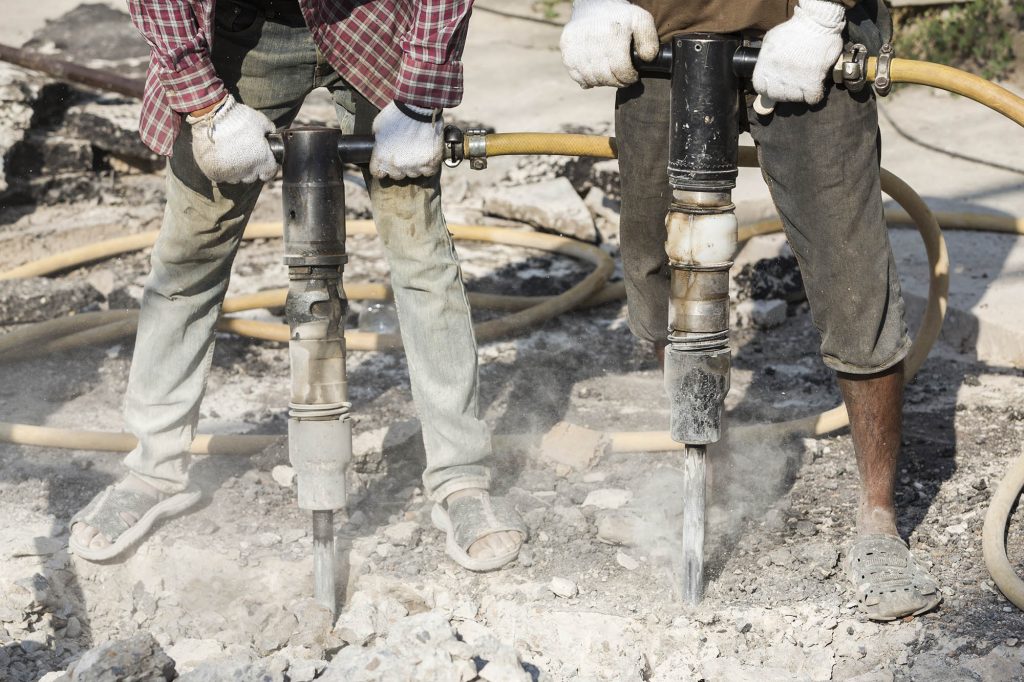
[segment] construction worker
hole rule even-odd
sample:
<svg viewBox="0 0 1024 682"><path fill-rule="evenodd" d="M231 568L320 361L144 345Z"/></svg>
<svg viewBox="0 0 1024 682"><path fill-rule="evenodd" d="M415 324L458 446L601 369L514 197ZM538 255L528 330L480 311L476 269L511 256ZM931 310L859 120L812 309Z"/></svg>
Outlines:
<svg viewBox="0 0 1024 682"><path fill-rule="evenodd" d="M71 550L94 562L114 558L145 535L157 520L186 510L200 500L200 490L189 478L189 454L213 353L214 329L239 241L264 182L274 177L277 165L265 135L293 122L305 97L315 88L325 87L332 95L343 131L377 135L367 180L377 227L387 255L415 402L420 415L427 462L422 482L437 506L433 517L448 533L446 549L452 558L470 570L493 570L515 559L527 533L512 509L489 497L491 443L488 429L478 415L477 353L468 304L452 240L441 212L442 108L456 106L462 98L462 52L472 0L129 0L132 21L152 46L140 127L144 143L169 158L165 220L152 253L152 270L145 288L125 407L126 423L140 443L126 458L127 477L98 494L72 521Z"/></svg>
<svg viewBox="0 0 1024 682"><path fill-rule="evenodd" d="M894 488L900 441L905 357L910 347L897 273L886 230L880 192L879 137L875 99L870 88L855 93L827 83L846 41L863 43L875 54L892 30L886 7L875 0L784 0L777 2L738 0L574 0L571 18L561 37L562 57L571 77L582 87L617 86L615 124L622 184L621 246L632 332L664 349L666 340L669 288L665 250L665 217L672 196L666 173L669 150L669 80L664 77L640 77L631 62L631 44L642 59L653 60L661 42L678 33L708 32L739 34L762 46L751 84L758 94L777 103L773 113L749 99L745 123L756 143L762 171L802 272L814 323L820 332L822 359L835 371L850 417L861 483L857 533L847 551L847 570L863 610L869 618L886 621L934 609L942 597L937 584L897 533Z"/></svg>

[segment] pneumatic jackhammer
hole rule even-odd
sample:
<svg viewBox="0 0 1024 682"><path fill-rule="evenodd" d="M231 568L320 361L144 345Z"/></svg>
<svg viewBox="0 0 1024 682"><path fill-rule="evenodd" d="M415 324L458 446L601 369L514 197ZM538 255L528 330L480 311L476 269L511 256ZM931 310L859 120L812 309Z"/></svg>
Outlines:
<svg viewBox="0 0 1024 682"><path fill-rule="evenodd" d="M346 506L346 470L352 454L352 436L345 361L344 322L347 304L341 284L346 259L345 198L343 178L344 163L368 163L373 145L372 137L343 135L339 129L308 127L287 129L270 137L271 147L283 167L284 261L288 267L289 285L285 311L290 330L289 347L291 378L288 430L289 458L296 472L298 507L312 512L314 551L314 598L336 613L334 512Z"/></svg>
<svg viewBox="0 0 1024 682"><path fill-rule="evenodd" d="M743 46L739 35L696 33L676 36L662 48L653 62L633 61L642 74L668 74L671 79L670 154L667 172L673 195L666 219L666 252L671 278L664 380L670 404L670 431L672 439L684 445L681 592L685 603L698 604L703 592L706 448L721 439L724 402L730 387L729 308L729 272L737 245L738 225L731 196L738 174L739 115L742 97L741 79L751 76L758 50Z"/></svg>

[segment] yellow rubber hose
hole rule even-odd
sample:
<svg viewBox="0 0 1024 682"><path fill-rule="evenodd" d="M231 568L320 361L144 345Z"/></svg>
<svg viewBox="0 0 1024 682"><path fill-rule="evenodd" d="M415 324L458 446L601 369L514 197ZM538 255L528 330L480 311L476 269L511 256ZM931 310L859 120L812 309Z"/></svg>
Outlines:
<svg viewBox="0 0 1024 682"><path fill-rule="evenodd" d="M1014 506L1024 487L1024 453L1010 467L996 488L989 505L983 527L983 558L994 581L1006 598L1019 608L1024 610L1024 582L1016 573L1007 556L1005 539Z"/></svg>
<svg viewBox="0 0 1024 682"><path fill-rule="evenodd" d="M896 58L891 60L890 73L892 82L925 85L961 95L982 104L1014 121L1019 125L1024 126L1024 100L1008 90L978 76L952 67L923 61ZM867 64L867 80L874 80L877 69L877 58L870 57Z"/></svg>

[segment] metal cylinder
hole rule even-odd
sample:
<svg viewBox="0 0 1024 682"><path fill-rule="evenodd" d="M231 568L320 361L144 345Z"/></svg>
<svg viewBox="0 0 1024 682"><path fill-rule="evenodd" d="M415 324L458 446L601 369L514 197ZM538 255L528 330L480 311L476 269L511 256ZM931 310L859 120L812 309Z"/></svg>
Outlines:
<svg viewBox="0 0 1024 682"><path fill-rule="evenodd" d="M742 43L739 35L704 33L676 35L672 40L672 65L669 181L674 188L706 191L727 190L735 187L738 170L738 117L740 102L739 82L733 70L733 57Z"/></svg>
<svg viewBox="0 0 1024 682"><path fill-rule="evenodd" d="M282 193L284 212L285 263L290 266L317 266L340 265L345 262L345 199L343 177L343 163L338 152L341 133L339 129L317 127L299 128L284 130L281 134L284 149L282 171Z"/></svg>

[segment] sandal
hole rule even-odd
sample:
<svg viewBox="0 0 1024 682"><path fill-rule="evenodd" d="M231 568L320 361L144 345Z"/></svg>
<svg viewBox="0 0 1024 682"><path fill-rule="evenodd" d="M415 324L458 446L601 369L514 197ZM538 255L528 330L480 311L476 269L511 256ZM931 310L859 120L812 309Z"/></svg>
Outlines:
<svg viewBox="0 0 1024 682"><path fill-rule="evenodd" d="M908 547L899 537L885 534L872 534L859 537L850 548L847 559L848 576L853 584L861 607L870 620L889 621L908 616L916 616L935 608L943 599L938 584L913 555Z"/></svg>
<svg viewBox="0 0 1024 682"><path fill-rule="evenodd" d="M122 482L109 486L94 497L92 501L72 518L69 525L72 534L69 540L69 548L75 555L92 562L109 560L117 556L148 533L156 522L184 511L196 504L201 498L201 491L193 488L166 497L149 495L124 487ZM79 542L73 533L76 522L86 523L110 541L110 545L100 548L90 547ZM121 515L126 512L134 515L139 519L133 524L128 523Z"/></svg>
<svg viewBox="0 0 1024 682"><path fill-rule="evenodd" d="M446 552L451 559L468 570L482 572L498 569L516 559L520 549L528 534L527 528L517 513L504 500L494 500L487 494L461 497L448 502L447 507L437 503L432 509L431 518L435 527L446 534ZM513 551L493 557L475 558L470 556L467 551L474 543L486 536L498 532L517 532L522 538Z"/></svg>

